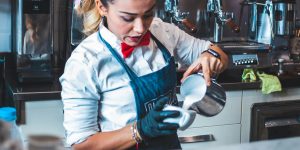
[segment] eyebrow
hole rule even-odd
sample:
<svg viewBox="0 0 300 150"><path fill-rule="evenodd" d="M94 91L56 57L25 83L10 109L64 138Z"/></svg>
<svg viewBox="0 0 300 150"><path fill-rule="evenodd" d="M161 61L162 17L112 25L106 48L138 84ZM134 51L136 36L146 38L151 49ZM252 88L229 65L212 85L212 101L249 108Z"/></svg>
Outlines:
<svg viewBox="0 0 300 150"><path fill-rule="evenodd" d="M121 11L118 12L123 13L134 16L138 15L139 14L127 12ZM145 12L146 13L148 13L152 11L156 5L155 3L150 9Z"/></svg>

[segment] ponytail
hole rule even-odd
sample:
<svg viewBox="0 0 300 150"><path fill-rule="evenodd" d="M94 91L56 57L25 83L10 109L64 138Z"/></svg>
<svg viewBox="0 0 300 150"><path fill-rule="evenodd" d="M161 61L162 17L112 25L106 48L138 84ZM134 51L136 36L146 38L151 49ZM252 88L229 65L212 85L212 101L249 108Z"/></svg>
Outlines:
<svg viewBox="0 0 300 150"><path fill-rule="evenodd" d="M77 14L81 16L83 20L83 33L88 36L89 35L90 35L93 33L98 31L99 25L101 21L101 17L102 18L96 7L95 0L81 0L80 3L81 4L77 6L76 9Z"/></svg>

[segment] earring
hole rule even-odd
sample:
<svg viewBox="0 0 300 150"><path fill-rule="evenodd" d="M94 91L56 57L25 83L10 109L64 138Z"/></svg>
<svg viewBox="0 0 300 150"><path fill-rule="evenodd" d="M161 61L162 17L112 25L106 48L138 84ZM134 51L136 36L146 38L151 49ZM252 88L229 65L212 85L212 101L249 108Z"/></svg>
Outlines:
<svg viewBox="0 0 300 150"><path fill-rule="evenodd" d="M102 16L101 19L101 20L103 23L103 25L107 27L107 20L106 16Z"/></svg>

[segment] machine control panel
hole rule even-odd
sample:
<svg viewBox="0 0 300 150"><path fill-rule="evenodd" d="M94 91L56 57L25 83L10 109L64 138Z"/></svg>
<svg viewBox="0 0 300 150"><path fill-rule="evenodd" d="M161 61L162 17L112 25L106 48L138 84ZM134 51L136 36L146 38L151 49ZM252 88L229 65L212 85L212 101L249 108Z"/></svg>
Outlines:
<svg viewBox="0 0 300 150"><path fill-rule="evenodd" d="M259 61L258 63L258 58L257 54L236 54L232 55L232 61L235 66L246 65L258 65Z"/></svg>

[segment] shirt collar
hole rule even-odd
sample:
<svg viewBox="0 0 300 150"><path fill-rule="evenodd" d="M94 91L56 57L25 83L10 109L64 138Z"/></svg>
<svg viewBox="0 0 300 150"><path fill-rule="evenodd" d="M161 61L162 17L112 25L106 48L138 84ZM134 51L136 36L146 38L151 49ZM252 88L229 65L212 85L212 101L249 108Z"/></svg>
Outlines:
<svg viewBox="0 0 300 150"><path fill-rule="evenodd" d="M103 22L102 20L99 26L99 31L103 39L111 45L112 47L113 48L119 52L120 54L121 52L121 46L120 46L122 41L118 39L116 35L114 34L106 27L105 26Z"/></svg>

